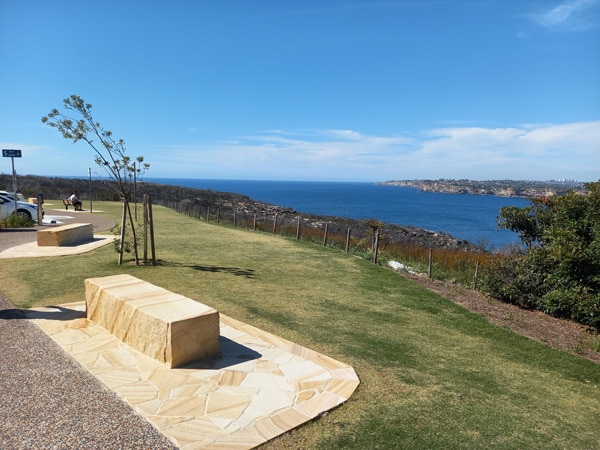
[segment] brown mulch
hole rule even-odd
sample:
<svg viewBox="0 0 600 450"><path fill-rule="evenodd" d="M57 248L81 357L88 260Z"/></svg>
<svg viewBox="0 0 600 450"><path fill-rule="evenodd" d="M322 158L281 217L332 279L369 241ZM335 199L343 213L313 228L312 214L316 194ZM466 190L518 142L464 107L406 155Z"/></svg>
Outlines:
<svg viewBox="0 0 600 450"><path fill-rule="evenodd" d="M403 273L402 274L426 288L462 306L470 311L484 316L493 324L505 327L519 334L558 349L565 350L594 362L600 365L600 353L590 348L591 342L599 336L586 326L572 321L554 318L539 311L526 309L490 298L475 290L467 288L456 283L430 279L426 276Z"/></svg>

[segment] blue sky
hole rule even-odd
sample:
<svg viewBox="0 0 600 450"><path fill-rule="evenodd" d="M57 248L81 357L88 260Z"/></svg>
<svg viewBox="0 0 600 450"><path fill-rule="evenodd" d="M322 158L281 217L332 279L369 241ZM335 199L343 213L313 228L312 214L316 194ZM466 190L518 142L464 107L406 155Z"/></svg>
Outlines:
<svg viewBox="0 0 600 450"><path fill-rule="evenodd" d="M96 174L91 147L66 141L39 119L73 93L92 103L95 119L126 142L129 156L143 155L152 168L146 176L231 179L358 181L453 178L486 179L572 179L589 182L600 180L600 0L548 0L234 1L129 1L1 0L0 5L0 147L22 150L23 157L14 161L19 174L87 176L89 166ZM11 173L10 158L0 158L0 173Z"/></svg>

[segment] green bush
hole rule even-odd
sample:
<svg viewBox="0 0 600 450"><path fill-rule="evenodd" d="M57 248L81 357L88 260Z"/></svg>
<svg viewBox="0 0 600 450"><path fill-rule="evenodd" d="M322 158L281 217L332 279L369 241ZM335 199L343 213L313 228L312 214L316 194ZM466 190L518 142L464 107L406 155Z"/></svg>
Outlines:
<svg viewBox="0 0 600 450"><path fill-rule="evenodd" d="M600 328L600 295L589 292L590 291L579 287L570 289L556 289L544 295L540 300L539 309L546 313L559 317L571 319L595 328Z"/></svg>
<svg viewBox="0 0 600 450"><path fill-rule="evenodd" d="M7 218L2 221L2 227L7 228L30 228L34 226L35 222L31 218L19 215L12 214Z"/></svg>
<svg viewBox="0 0 600 450"><path fill-rule="evenodd" d="M582 195L573 192L544 199L532 199L533 207L521 208L502 208L499 220L499 225L517 232L528 249L497 257L484 278L483 286L488 293L499 300L539 309L554 316L566 318L600 329L600 182L586 184L586 193Z"/></svg>

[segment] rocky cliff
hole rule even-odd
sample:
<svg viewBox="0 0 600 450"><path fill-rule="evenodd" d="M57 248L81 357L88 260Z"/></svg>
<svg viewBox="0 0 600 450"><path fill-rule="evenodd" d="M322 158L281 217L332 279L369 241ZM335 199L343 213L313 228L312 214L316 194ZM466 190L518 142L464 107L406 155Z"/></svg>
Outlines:
<svg viewBox="0 0 600 450"><path fill-rule="evenodd" d="M441 179L437 180L396 180L380 182L376 184L406 187L413 187L425 192L433 192L459 194L494 195L508 197L522 197L526 198L537 197L545 197L555 195L561 195L571 190L579 192L582 192L584 188L584 183L573 181L558 181L552 180L548 181L496 180L477 181L475 180L456 180Z"/></svg>

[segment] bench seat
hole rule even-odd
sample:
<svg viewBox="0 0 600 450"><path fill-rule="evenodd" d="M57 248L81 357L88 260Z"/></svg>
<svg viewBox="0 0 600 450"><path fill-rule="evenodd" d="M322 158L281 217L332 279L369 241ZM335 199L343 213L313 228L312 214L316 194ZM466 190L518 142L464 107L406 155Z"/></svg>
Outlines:
<svg viewBox="0 0 600 450"><path fill-rule="evenodd" d="M172 368L188 364L206 357L217 356L220 350L219 343L220 328L218 311L201 303L126 274L85 279L86 315L88 319L103 327L119 339L139 351L166 364Z"/></svg>
<svg viewBox="0 0 600 450"><path fill-rule="evenodd" d="M65 208L67 211L69 206L73 206L76 212L77 211L82 211L82 205L83 204L79 203L76 205L74 205L72 201L68 199L64 198L63 199L63 203L65 207Z"/></svg>
<svg viewBox="0 0 600 450"><path fill-rule="evenodd" d="M77 223L57 227L53 227L37 231L37 246L70 246L92 241L93 239L93 225L90 223Z"/></svg>

